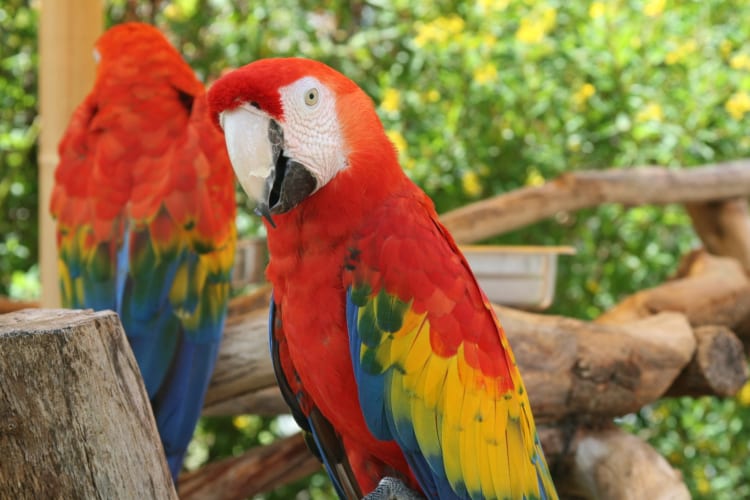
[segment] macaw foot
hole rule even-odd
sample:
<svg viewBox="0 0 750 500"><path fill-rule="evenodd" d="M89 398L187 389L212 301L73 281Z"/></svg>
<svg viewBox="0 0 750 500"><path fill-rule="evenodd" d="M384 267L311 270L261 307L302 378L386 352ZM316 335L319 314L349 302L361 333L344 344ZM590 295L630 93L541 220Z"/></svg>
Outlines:
<svg viewBox="0 0 750 500"><path fill-rule="evenodd" d="M362 500L423 500L422 496L408 487L399 479L392 477L384 477L379 483L375 490L366 495Z"/></svg>

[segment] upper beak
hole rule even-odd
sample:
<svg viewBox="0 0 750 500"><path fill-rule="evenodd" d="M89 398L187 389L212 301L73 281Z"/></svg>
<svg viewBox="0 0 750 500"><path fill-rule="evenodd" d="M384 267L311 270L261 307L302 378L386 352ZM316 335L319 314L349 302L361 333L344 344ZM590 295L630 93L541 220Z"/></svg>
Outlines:
<svg viewBox="0 0 750 500"><path fill-rule="evenodd" d="M234 109L222 112L219 117L224 133L228 154L234 170L242 187L257 203L256 212L263 216L275 227L271 214L279 214L290 210L317 189L317 180L304 165L284 155L284 144L283 131L278 122L259 109L246 103Z"/></svg>
<svg viewBox="0 0 750 500"><path fill-rule="evenodd" d="M274 167L280 151L280 146L275 153L268 134L271 118L266 114L246 103L234 109L222 112L218 118L223 129L229 157L240 184L249 196L259 202L263 200L266 183L269 178L273 183Z"/></svg>

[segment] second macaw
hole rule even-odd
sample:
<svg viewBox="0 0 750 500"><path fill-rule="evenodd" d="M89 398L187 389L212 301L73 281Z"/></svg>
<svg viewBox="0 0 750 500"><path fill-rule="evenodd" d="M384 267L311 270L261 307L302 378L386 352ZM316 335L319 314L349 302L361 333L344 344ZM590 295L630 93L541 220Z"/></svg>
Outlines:
<svg viewBox="0 0 750 500"><path fill-rule="evenodd" d="M60 280L63 306L75 308L113 309L120 317L146 386L172 476L176 480L198 418L217 355L227 309L236 236L235 221L234 175L221 137L209 119L205 91L191 69L161 33L149 25L128 22L109 29L95 44L98 63L94 88L74 113L59 147L60 158L51 200L51 212L57 220Z"/></svg>
<svg viewBox="0 0 750 500"><path fill-rule="evenodd" d="M414 492L434 499L471 498L554 499L556 495L538 437L527 395L503 330L452 237L439 221L431 200L404 174L370 99L355 83L324 64L309 59L262 59L225 75L208 90L211 112L224 132L229 155L241 185L258 203L258 211L265 219L270 256L267 276L274 288L270 325L271 347L281 389L301 425L312 433L313 443L342 498L358 498L373 491L383 478L396 479Z"/></svg>

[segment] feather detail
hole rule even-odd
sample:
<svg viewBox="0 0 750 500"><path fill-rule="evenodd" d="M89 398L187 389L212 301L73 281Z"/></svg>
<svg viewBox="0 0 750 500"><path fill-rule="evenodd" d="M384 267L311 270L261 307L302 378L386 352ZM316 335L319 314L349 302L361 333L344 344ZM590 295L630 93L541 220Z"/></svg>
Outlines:
<svg viewBox="0 0 750 500"><path fill-rule="evenodd" d="M347 287L347 319L353 367L361 405L369 430L380 439L397 441L424 491L430 498L555 498L548 471L538 441L525 390L504 333L457 247L437 221L430 205L421 204L418 197L402 196L390 199L364 222L368 230L349 244L350 254L344 280ZM417 243L422 251L419 261L404 256L414 254Z"/></svg>

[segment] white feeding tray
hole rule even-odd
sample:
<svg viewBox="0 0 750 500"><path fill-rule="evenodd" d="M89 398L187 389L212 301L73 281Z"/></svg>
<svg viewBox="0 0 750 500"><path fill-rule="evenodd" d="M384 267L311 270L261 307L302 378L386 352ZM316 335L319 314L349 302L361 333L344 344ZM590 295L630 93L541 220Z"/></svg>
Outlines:
<svg viewBox="0 0 750 500"><path fill-rule="evenodd" d="M464 254L481 287L491 302L520 308L539 310L549 307L554 299L558 255L570 255L576 253L573 247L467 245L463 245L459 247Z"/></svg>

